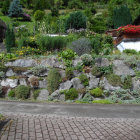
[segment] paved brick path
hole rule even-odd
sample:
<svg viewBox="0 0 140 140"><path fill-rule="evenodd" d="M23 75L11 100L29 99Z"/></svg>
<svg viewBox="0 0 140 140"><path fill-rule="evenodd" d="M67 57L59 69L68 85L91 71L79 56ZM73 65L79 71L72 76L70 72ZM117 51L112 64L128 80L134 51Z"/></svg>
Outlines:
<svg viewBox="0 0 140 140"><path fill-rule="evenodd" d="M11 113L13 114L4 114L8 116L7 117L11 118L11 121L0 131L1 139L2 140L140 140L140 119L115 119L113 118L109 119L105 118L103 119L99 118L81 117L56 116L50 115L35 115L21 114L17 114Z"/></svg>

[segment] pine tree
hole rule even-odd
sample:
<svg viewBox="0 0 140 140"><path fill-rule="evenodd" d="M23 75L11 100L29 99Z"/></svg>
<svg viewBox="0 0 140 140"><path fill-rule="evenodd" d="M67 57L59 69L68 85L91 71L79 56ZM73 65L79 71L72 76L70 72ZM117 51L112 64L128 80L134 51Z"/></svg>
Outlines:
<svg viewBox="0 0 140 140"><path fill-rule="evenodd" d="M13 28L11 30L8 25L6 32L6 46L7 52L11 52L11 48L15 47L15 34Z"/></svg>
<svg viewBox="0 0 140 140"><path fill-rule="evenodd" d="M132 23L132 18L129 8L125 5L120 6L119 8L117 8L114 10L113 19L114 28L118 28L118 27L127 25Z"/></svg>
<svg viewBox="0 0 140 140"><path fill-rule="evenodd" d="M13 2L11 2L10 7L8 11L9 15L9 17L21 17L23 13L22 6L20 4L20 0L13 0Z"/></svg>

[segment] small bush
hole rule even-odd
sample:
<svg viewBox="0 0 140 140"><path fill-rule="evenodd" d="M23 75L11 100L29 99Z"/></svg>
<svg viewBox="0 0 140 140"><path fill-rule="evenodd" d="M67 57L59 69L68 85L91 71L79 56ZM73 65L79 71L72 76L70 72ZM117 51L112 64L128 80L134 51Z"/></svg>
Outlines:
<svg viewBox="0 0 140 140"><path fill-rule="evenodd" d="M8 96L9 97L15 97L15 90L13 89L9 91Z"/></svg>
<svg viewBox="0 0 140 140"><path fill-rule="evenodd" d="M54 16L58 16L59 14L59 9L56 7L52 7L51 10L51 15Z"/></svg>
<svg viewBox="0 0 140 140"><path fill-rule="evenodd" d="M121 77L117 75L113 74L111 74L107 76L107 79L109 83L113 86L121 86Z"/></svg>
<svg viewBox="0 0 140 140"><path fill-rule="evenodd" d="M73 100L77 98L78 96L78 91L74 88L70 88L72 89L67 90L64 92L65 96L65 100Z"/></svg>
<svg viewBox="0 0 140 140"><path fill-rule="evenodd" d="M44 18L45 12L40 10L37 10L34 15L34 17L36 21L40 21Z"/></svg>
<svg viewBox="0 0 140 140"><path fill-rule="evenodd" d="M67 80L68 79L72 79L73 75L73 68L69 67L68 68L67 67L65 71L66 75Z"/></svg>
<svg viewBox="0 0 140 140"><path fill-rule="evenodd" d="M48 74L47 81L48 79L48 85L47 90L48 88L49 93L53 93L54 91L58 89L60 82L61 78L60 74L58 70L54 68L55 69L51 69Z"/></svg>
<svg viewBox="0 0 140 140"><path fill-rule="evenodd" d="M80 56L84 54L89 54L90 53L92 49L91 44L89 39L85 38L81 38L75 41L73 41L69 47L74 51Z"/></svg>
<svg viewBox="0 0 140 140"><path fill-rule="evenodd" d="M30 88L28 86L20 85L19 86L15 88L15 96L19 99L27 99L30 93Z"/></svg>
<svg viewBox="0 0 140 140"><path fill-rule="evenodd" d="M79 11L80 12L75 12L69 15L71 16L67 19L65 27L66 31L70 29L77 29L77 30L82 28L85 29L86 29L86 25L87 19L85 15L81 12Z"/></svg>
<svg viewBox="0 0 140 140"><path fill-rule="evenodd" d="M103 90L97 87L97 88L90 91L90 94L95 97L101 97L103 94Z"/></svg>
<svg viewBox="0 0 140 140"><path fill-rule="evenodd" d="M79 78L84 86L88 86L89 85L89 81L88 77L84 74L81 74L79 77Z"/></svg>
<svg viewBox="0 0 140 140"><path fill-rule="evenodd" d="M128 55L137 55L138 54L136 50L132 49L126 49L122 52L125 53Z"/></svg>
<svg viewBox="0 0 140 140"><path fill-rule="evenodd" d="M40 91L40 89L36 90L34 90L33 93L33 98L36 100L39 95Z"/></svg>
<svg viewBox="0 0 140 140"><path fill-rule="evenodd" d="M64 59L69 60L73 60L75 57L76 53L74 52L72 51L74 50L68 49L66 50L65 50L61 53L61 57Z"/></svg>
<svg viewBox="0 0 140 140"><path fill-rule="evenodd" d="M101 72L99 67L95 66L92 68L91 74L92 72L92 75L99 77L102 75L102 72Z"/></svg>
<svg viewBox="0 0 140 140"><path fill-rule="evenodd" d="M129 74L128 76L124 76L123 78L123 76L121 77L122 83L122 88L125 89L131 89L132 87L132 78Z"/></svg>
<svg viewBox="0 0 140 140"><path fill-rule="evenodd" d="M102 100L96 100L91 103L103 104L112 104L112 102L106 99Z"/></svg>
<svg viewBox="0 0 140 140"><path fill-rule="evenodd" d="M85 66L90 66L92 64L93 60L92 56L88 54L83 54L81 57L82 61Z"/></svg>
<svg viewBox="0 0 140 140"><path fill-rule="evenodd" d="M42 73L46 71L47 71L47 67L42 65L38 65L38 66L33 67L31 70L33 74L38 76Z"/></svg>

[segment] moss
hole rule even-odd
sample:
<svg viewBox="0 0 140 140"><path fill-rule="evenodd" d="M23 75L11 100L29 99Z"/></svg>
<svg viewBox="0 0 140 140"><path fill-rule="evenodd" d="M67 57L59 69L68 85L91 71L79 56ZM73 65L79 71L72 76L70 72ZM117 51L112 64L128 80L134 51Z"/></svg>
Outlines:
<svg viewBox="0 0 140 140"><path fill-rule="evenodd" d="M103 90L97 87L98 88L96 88L92 90L90 90L90 94L95 97L99 97L103 96Z"/></svg>
<svg viewBox="0 0 140 140"><path fill-rule="evenodd" d="M74 88L70 88L72 89L67 90L64 92L65 96L65 100L73 100L77 98L78 96L78 91Z"/></svg>
<svg viewBox="0 0 140 140"><path fill-rule="evenodd" d="M109 83L110 84L113 86L121 86L121 77L117 75L113 74L108 75L106 76Z"/></svg>
<svg viewBox="0 0 140 140"><path fill-rule="evenodd" d="M85 87L89 85L89 80L87 76L88 75L82 74L79 76L79 80L80 79L82 83Z"/></svg>
<svg viewBox="0 0 140 140"><path fill-rule="evenodd" d="M102 100L95 100L91 103L104 104L112 104L112 102L106 99Z"/></svg>
<svg viewBox="0 0 140 140"><path fill-rule="evenodd" d="M19 79L19 76L11 76L7 78L11 79L15 80L13 79Z"/></svg>

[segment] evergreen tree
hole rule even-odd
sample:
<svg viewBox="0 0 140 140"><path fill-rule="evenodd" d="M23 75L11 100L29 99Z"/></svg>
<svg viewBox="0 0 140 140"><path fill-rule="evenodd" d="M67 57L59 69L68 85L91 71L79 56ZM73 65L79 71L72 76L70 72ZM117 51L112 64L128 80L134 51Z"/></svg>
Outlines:
<svg viewBox="0 0 140 140"><path fill-rule="evenodd" d="M11 52L11 48L15 47L15 34L13 28L11 30L8 25L6 33L6 46L7 52Z"/></svg>
<svg viewBox="0 0 140 140"><path fill-rule="evenodd" d="M132 18L129 8L125 5L120 6L119 8L117 8L114 10L113 19L114 28L118 28L118 27L127 25L132 23Z"/></svg>
<svg viewBox="0 0 140 140"><path fill-rule="evenodd" d="M20 0L13 0L13 2L11 2L10 7L8 13L9 13L9 17L21 17L23 13L22 6L20 4Z"/></svg>

